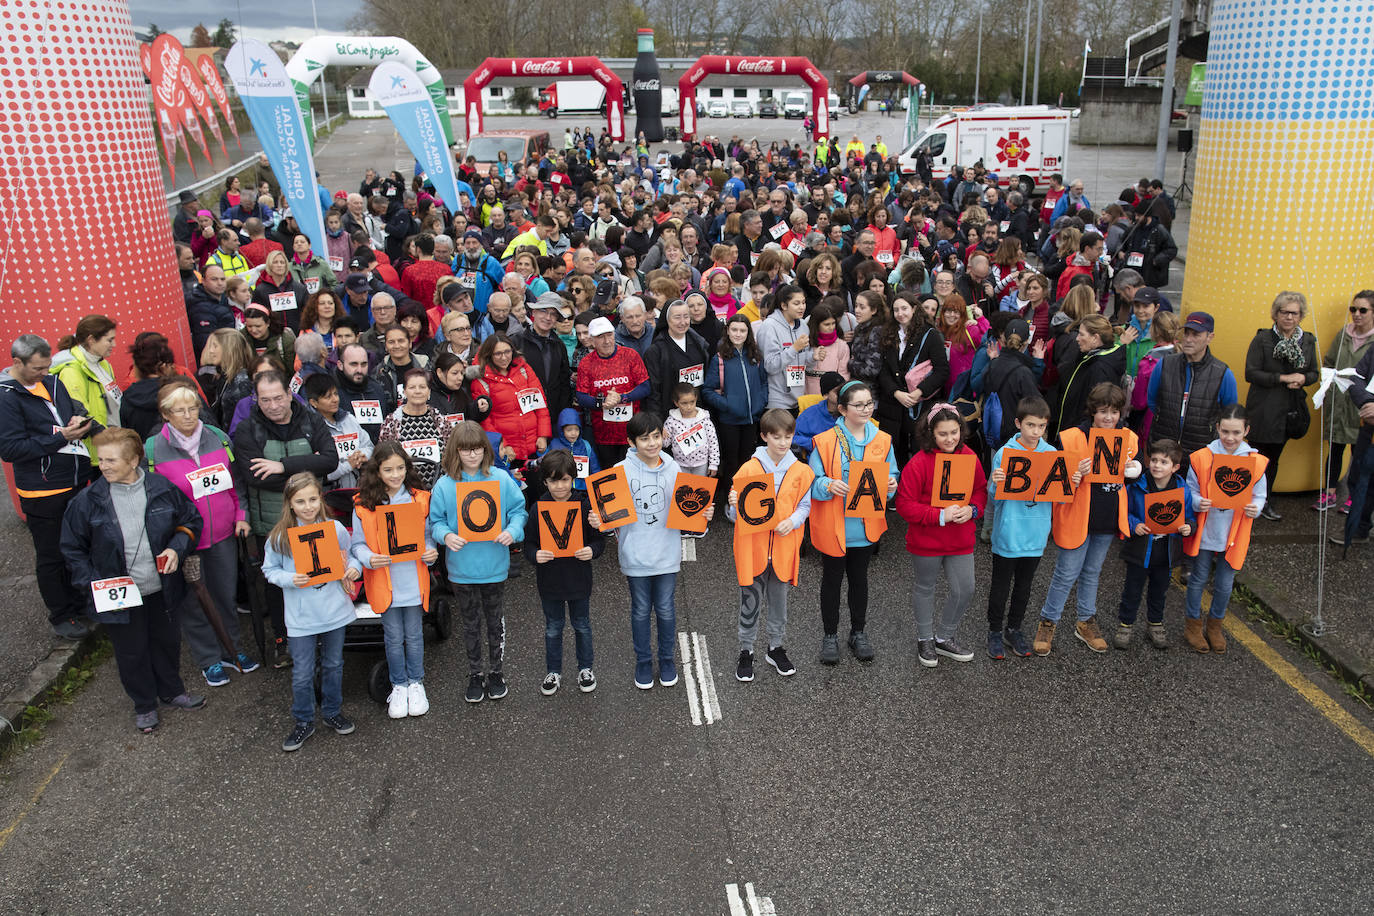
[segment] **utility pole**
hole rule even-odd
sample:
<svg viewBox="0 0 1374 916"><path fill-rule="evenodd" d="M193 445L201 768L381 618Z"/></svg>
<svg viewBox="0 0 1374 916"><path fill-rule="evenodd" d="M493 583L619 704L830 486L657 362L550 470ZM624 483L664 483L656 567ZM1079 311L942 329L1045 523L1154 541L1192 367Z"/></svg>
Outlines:
<svg viewBox="0 0 1374 916"><path fill-rule="evenodd" d="M980 88L981 64L981 54L983 23L983 4L980 0L979 8L978 21L977 51L976 58L975 81L973 104L976 106L979 102Z"/></svg>
<svg viewBox="0 0 1374 916"><path fill-rule="evenodd" d="M1172 7L1161 96L1156 145L1155 166L1155 176L1162 178L1165 173L1168 147L1168 133L1171 119L1175 69L1177 60L1177 50L1180 26L1181 0L1172 0Z"/></svg>
<svg viewBox="0 0 1374 916"><path fill-rule="evenodd" d="M1031 0L1026 1L1026 12L1025 27L1023 39L1023 70L1021 88L1020 103L1023 107L1026 103L1027 79L1029 64L1030 13L1031 9Z"/></svg>
<svg viewBox="0 0 1374 916"><path fill-rule="evenodd" d="M1044 0L1038 0L1036 26L1035 54L1032 99L1033 106L1039 104L1038 97L1040 77L1042 38L1042 31Z"/></svg>
<svg viewBox="0 0 1374 916"><path fill-rule="evenodd" d="M323 105L324 122L327 128L329 121L326 71L322 69L320 82ZM318 17L316 7L316 0L311 0L312 11L312 15L314 19L314 27L316 36L319 35ZM318 127L316 127L316 133L318 133Z"/></svg>

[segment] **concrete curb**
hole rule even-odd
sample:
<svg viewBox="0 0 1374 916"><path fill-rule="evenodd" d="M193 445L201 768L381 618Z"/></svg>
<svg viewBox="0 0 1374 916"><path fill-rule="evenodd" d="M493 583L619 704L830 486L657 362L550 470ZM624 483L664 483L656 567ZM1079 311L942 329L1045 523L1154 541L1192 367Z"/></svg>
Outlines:
<svg viewBox="0 0 1374 916"><path fill-rule="evenodd" d="M38 662L25 680L6 696L0 699L0 714L11 723L12 728L7 728L0 721L0 754L6 752L15 740L25 708L39 701L67 670L94 650L101 636L97 630L77 642L64 641L51 650L47 656Z"/></svg>
<svg viewBox="0 0 1374 916"><path fill-rule="evenodd" d="M1345 645L1332 637L1312 638L1298 626L1307 620L1306 615L1276 599L1268 587L1256 584L1254 578L1243 573L1236 575L1236 585L1257 602L1263 608L1293 626L1297 638L1306 646L1318 654L1323 660L1337 669L1343 677L1374 692L1374 666Z"/></svg>

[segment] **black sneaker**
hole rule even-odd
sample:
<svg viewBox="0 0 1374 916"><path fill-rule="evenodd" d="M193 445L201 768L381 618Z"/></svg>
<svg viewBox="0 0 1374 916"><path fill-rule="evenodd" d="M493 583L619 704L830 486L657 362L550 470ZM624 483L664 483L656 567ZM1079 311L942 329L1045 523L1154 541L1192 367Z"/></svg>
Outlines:
<svg viewBox="0 0 1374 916"><path fill-rule="evenodd" d="M836 665L839 661L839 655L837 635L823 635L819 656L819 660L822 664L829 665Z"/></svg>
<svg viewBox="0 0 1374 916"><path fill-rule="evenodd" d="M739 654L736 671L736 677L739 682L751 682L754 678L753 652L748 650L742 650Z"/></svg>
<svg viewBox="0 0 1374 916"><path fill-rule="evenodd" d="M847 641L848 648L860 662L871 662L874 658L874 652L865 631L851 631Z"/></svg>
<svg viewBox="0 0 1374 916"><path fill-rule="evenodd" d="M76 641L82 639L90 633L90 629L81 621L75 617L50 624L53 634L58 638Z"/></svg>
<svg viewBox="0 0 1374 916"><path fill-rule="evenodd" d="M274 652L272 666L275 669L283 669L292 666L293 663L288 644L284 638L277 638L274 643Z"/></svg>
<svg viewBox="0 0 1374 916"><path fill-rule="evenodd" d="M918 639L917 648L918 656L918 660L922 666L933 668L938 666L938 657L935 650L935 641L932 639Z"/></svg>
<svg viewBox="0 0 1374 916"><path fill-rule="evenodd" d="M482 702L485 697L485 682L484 677L480 674L473 674L470 677L468 686L465 693L465 699L467 703L474 704Z"/></svg>
<svg viewBox="0 0 1374 916"><path fill-rule="evenodd" d="M282 750L286 752L293 752L299 750L303 745L315 732L314 723L296 722L291 731L282 744Z"/></svg>
<svg viewBox="0 0 1374 916"><path fill-rule="evenodd" d="M787 655L785 647L779 646L769 650L766 654L767 662L781 675L785 677L795 674L796 670Z"/></svg>
<svg viewBox="0 0 1374 916"><path fill-rule="evenodd" d="M934 642L934 651L938 654L959 662L971 662L974 656L973 651L963 647L953 640L941 640L937 638Z"/></svg>
<svg viewBox="0 0 1374 916"><path fill-rule="evenodd" d="M1031 647L1022 632L1018 629L1005 629L1002 635L1006 646L1013 655L1020 657L1029 657L1032 653Z"/></svg>
<svg viewBox="0 0 1374 916"><path fill-rule="evenodd" d="M347 735L353 733L356 727L354 723L341 712L333 717L323 717L322 721L324 725L334 730L339 735Z"/></svg>
<svg viewBox="0 0 1374 916"><path fill-rule="evenodd" d="M488 698L492 700L498 700L504 698L508 692L508 688L501 673L493 673L488 676L486 683L486 693Z"/></svg>
<svg viewBox="0 0 1374 916"><path fill-rule="evenodd" d="M1004 642L1001 631L991 631L988 636L987 643L987 650L989 657L995 660L1001 660L1005 658Z"/></svg>
<svg viewBox="0 0 1374 916"><path fill-rule="evenodd" d="M1283 516L1279 513L1267 502L1261 511L1260 515L1267 520L1272 521L1280 521Z"/></svg>

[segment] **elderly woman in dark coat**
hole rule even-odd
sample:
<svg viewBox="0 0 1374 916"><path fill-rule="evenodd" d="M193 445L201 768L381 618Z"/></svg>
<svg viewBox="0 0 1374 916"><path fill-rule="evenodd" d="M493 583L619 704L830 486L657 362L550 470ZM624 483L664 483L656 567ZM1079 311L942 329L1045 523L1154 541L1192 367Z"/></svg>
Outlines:
<svg viewBox="0 0 1374 916"><path fill-rule="evenodd" d="M1248 349L1245 366L1245 379L1250 386L1245 405L1250 424L1249 442L1269 460L1265 473L1268 492L1272 495L1280 457L1287 441L1305 436L1310 419L1304 389L1318 382L1320 365L1318 361L1315 335L1303 331L1299 324L1307 315L1307 304L1304 294L1286 291L1278 294L1271 307L1272 327L1257 332ZM1281 518L1269 499L1261 513L1264 518L1275 521Z"/></svg>

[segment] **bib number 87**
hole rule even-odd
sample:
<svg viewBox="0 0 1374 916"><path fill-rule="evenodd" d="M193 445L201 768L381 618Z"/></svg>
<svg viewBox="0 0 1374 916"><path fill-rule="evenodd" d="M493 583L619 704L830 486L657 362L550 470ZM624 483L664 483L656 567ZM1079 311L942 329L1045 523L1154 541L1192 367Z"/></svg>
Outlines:
<svg viewBox="0 0 1374 916"><path fill-rule="evenodd" d="M127 586L118 586L108 589L108 596L111 602L123 601L127 596Z"/></svg>

